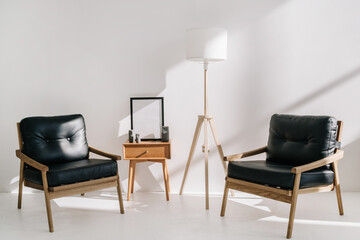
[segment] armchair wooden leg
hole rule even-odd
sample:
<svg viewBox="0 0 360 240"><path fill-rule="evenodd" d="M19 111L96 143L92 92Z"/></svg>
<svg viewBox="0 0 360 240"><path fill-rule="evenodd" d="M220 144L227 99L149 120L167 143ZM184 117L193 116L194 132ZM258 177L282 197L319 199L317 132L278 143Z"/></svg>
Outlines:
<svg viewBox="0 0 360 240"><path fill-rule="evenodd" d="M339 212L340 215L344 215L344 213L342 201L341 194L340 185L336 185L336 192L338 204Z"/></svg>
<svg viewBox="0 0 360 240"><path fill-rule="evenodd" d="M342 201L340 186L339 176L338 171L338 166L337 168L338 163L337 161L333 163L332 162L332 166L334 171L334 183L336 192L337 200L338 204L339 212L340 215L344 215L344 213Z"/></svg>
<svg viewBox="0 0 360 240"><path fill-rule="evenodd" d="M226 181L224 189L224 191L222 205L220 217L221 216L223 217L225 214L226 207L228 195L229 190L228 186L228 182Z"/></svg>
<svg viewBox="0 0 360 240"><path fill-rule="evenodd" d="M22 203L22 196L23 186L24 178L23 174L24 168L24 163L25 162L21 161L20 166L19 181L18 198L18 209L21 209Z"/></svg>
<svg viewBox="0 0 360 240"><path fill-rule="evenodd" d="M288 225L287 236L286 236L289 240L292 236L293 226L295 214L296 207L298 194L299 190L300 181L301 177L301 173L299 173L295 175L295 179L294 183L292 199L291 204L290 213Z"/></svg>
<svg viewBox="0 0 360 240"><path fill-rule="evenodd" d="M44 191L46 207L47 211L47 215L48 219L49 230L50 232L54 232L52 217L51 208L49 193L47 179L46 172L44 171L42 171L42 178Z"/></svg>
<svg viewBox="0 0 360 240"><path fill-rule="evenodd" d="M119 202L120 208L120 213L123 214L124 214L124 208L122 196L121 187L120 182L119 175L117 175L117 190Z"/></svg>

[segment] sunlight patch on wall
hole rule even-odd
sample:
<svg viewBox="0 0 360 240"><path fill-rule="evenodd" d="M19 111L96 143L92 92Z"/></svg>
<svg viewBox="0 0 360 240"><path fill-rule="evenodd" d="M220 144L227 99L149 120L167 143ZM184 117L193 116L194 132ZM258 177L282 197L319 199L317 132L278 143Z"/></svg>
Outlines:
<svg viewBox="0 0 360 240"><path fill-rule="evenodd" d="M118 137L120 137L128 134L128 132L130 129L130 115L127 116L118 122L119 124Z"/></svg>
<svg viewBox="0 0 360 240"><path fill-rule="evenodd" d="M19 176L17 176L15 177L10 180L10 184L13 184L19 181Z"/></svg>

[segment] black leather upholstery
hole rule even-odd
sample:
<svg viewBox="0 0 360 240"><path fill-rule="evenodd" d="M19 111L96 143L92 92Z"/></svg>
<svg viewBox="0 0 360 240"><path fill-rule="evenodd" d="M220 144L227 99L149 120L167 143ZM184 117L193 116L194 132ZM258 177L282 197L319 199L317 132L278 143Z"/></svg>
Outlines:
<svg viewBox="0 0 360 240"><path fill-rule="evenodd" d="M89 153L89 149L86 138L86 130L83 116L79 114L72 115L49 117L31 117L23 119L20 123L20 130L23 140L23 153L35 160L49 167L47 174L48 185L51 187L107 177L116 175L118 170L116 161L112 160L88 159ZM40 171L25 164L24 174L24 178L28 181L42 185L42 179Z"/></svg>
<svg viewBox="0 0 360 240"><path fill-rule="evenodd" d="M295 175L291 172L291 168L295 166L286 165L274 162L264 161L265 160L259 161L237 161L229 162L228 169L228 175L229 177L254 183L276 187L284 189L292 189L293 187ZM302 173L301 178L300 184L300 188L315 187L315 186L328 185L333 182L334 174L327 166Z"/></svg>
<svg viewBox="0 0 360 240"><path fill-rule="evenodd" d="M60 163L74 161L88 158L88 146L85 131L85 125L83 116L79 114L75 115L71 115L50 117L31 117L23 119L20 123L20 129L23 141L23 153L41 163L46 165L56 163Z"/></svg>
<svg viewBox="0 0 360 240"><path fill-rule="evenodd" d="M326 116L305 116L283 115L276 114L271 117L269 138L266 152L267 156L266 161L238 161L230 162L228 166L228 176L237 179L284 189L293 189L295 174L291 173L291 168L297 166L309 163L326 157L334 152L336 143L337 125L337 121L335 118ZM328 165L320 168L305 172L301 174L300 188L304 188L332 184L334 177L334 173Z"/></svg>
<svg viewBox="0 0 360 240"><path fill-rule="evenodd" d="M274 114L271 119L267 150L267 161L281 163L291 165L301 165L321 159L333 153L336 145L337 121L335 118L327 116L304 116L284 115Z"/></svg>
<svg viewBox="0 0 360 240"><path fill-rule="evenodd" d="M106 177L113 176L117 175L118 170L116 161L112 160L96 159L84 159L75 161L60 163L48 164L49 170L47 173L47 178L49 187L52 187L79 182ZM42 185L42 179L40 171L29 166L26 166L24 170L24 176L26 180L34 183Z"/></svg>

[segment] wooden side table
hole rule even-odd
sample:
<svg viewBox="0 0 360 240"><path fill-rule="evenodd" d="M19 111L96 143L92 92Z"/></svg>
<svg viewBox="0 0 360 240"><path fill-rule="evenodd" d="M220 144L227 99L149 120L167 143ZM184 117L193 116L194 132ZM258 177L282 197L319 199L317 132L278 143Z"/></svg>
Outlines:
<svg viewBox="0 0 360 240"><path fill-rule="evenodd" d="M169 193L170 189L169 182L169 177L166 160L171 158L171 142L148 141L144 141L139 143L133 143L125 142L123 145L123 152L124 160L129 160L129 169L128 188L127 199L129 202L131 194L134 190L134 186L135 172L136 164L142 162L157 162L162 163L165 188L166 196L166 200L169 201Z"/></svg>

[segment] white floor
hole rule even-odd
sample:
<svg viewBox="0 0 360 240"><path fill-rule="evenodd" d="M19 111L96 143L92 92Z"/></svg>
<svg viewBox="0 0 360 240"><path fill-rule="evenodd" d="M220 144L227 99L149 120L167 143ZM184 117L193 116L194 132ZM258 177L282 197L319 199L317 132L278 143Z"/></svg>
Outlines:
<svg viewBox="0 0 360 240"><path fill-rule="evenodd" d="M166 202L164 193L146 193L136 192L130 202L125 201L125 215L120 215L118 205L116 192L95 192L86 194L85 197L77 196L57 199L52 201L53 216L55 232L49 233L48 228L43 193L25 194L23 198L23 209L17 210L17 194L0 194L0 239L37 239L94 239L98 240L113 239L140 239L153 240L169 239L173 240L182 239L210 240L231 239L285 239L289 208L288 204L282 203L245 194L237 193L236 197L230 198L227 205L227 211L225 217L220 217L221 196L212 196L210 200L210 210L204 210L204 197L200 195L185 195L171 194L170 201ZM298 203L293 234L293 239L360 239L360 193L343 193L345 216L339 216L334 192L316 194L300 195Z"/></svg>

